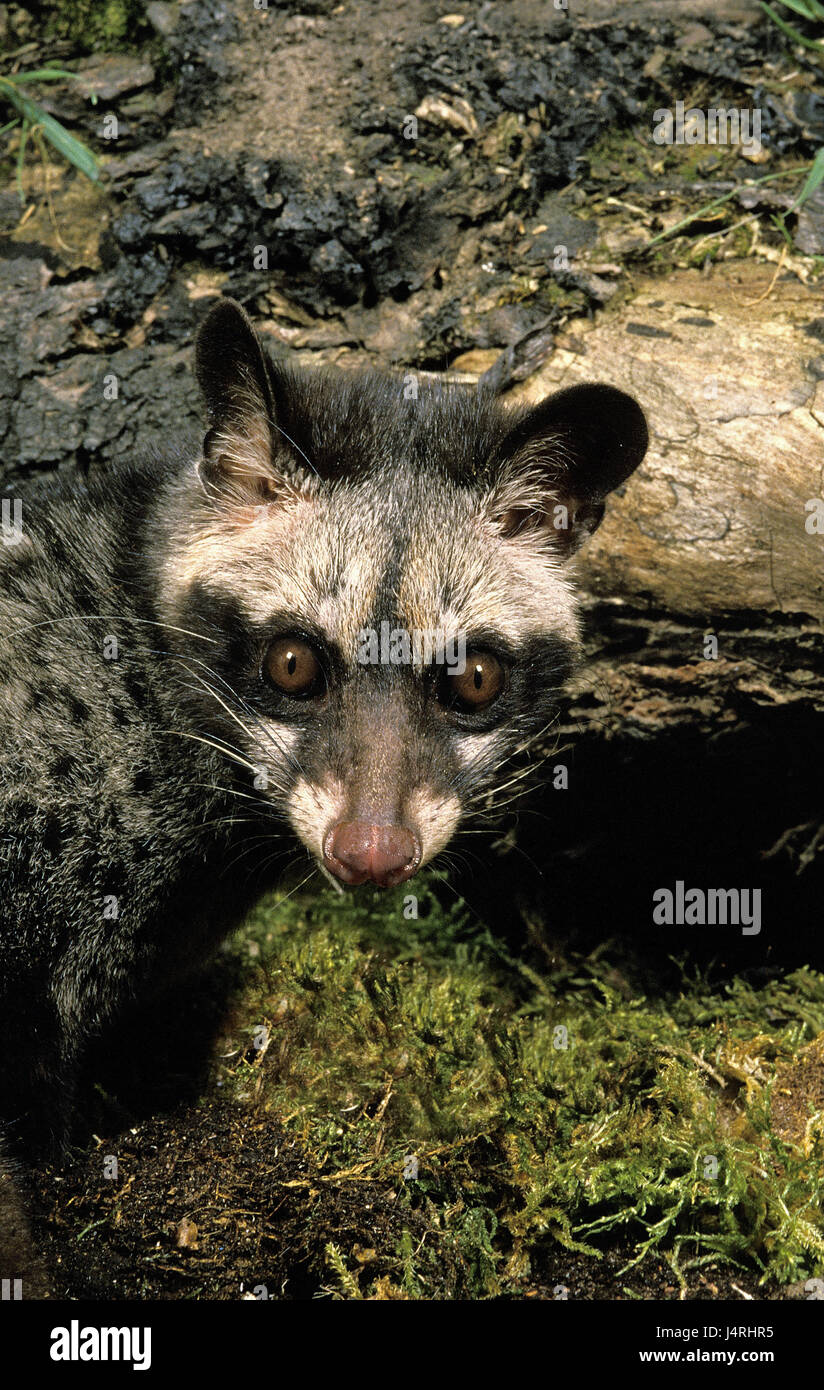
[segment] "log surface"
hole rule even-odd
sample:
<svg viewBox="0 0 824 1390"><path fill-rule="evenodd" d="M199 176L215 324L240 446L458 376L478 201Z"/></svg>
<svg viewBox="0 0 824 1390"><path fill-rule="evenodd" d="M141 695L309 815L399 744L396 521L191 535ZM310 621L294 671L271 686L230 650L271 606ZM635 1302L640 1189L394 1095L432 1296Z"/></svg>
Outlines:
<svg viewBox="0 0 824 1390"><path fill-rule="evenodd" d="M589 380L606 380L635 394L647 413L652 443L642 467L608 503L606 519L575 562L587 600L591 663L572 690L571 728L595 722L602 734L630 723L640 735L685 723L713 730L770 706L796 705L824 713L824 537L808 527L811 500L824 497L824 306L821 295L784 271L766 295L775 271L768 264L740 263L716 267L708 277L697 271L677 271L664 280L641 277L631 298L588 321L573 322L548 363L511 397L532 402L561 387Z"/></svg>

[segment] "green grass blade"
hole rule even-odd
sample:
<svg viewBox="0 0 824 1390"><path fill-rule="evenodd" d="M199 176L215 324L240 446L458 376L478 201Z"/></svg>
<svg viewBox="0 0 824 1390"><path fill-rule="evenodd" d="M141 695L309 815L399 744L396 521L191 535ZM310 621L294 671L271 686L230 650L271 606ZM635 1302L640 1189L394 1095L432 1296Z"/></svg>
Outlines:
<svg viewBox="0 0 824 1390"><path fill-rule="evenodd" d="M790 9L802 17L809 20L818 19L824 19L824 7L819 0L780 0L781 4Z"/></svg>
<svg viewBox="0 0 824 1390"><path fill-rule="evenodd" d="M821 41L809 39L788 23L764 0L760 0L761 8L791 41L816 52L820 53L824 52L824 45Z"/></svg>
<svg viewBox="0 0 824 1390"><path fill-rule="evenodd" d="M27 120L23 119L21 134L16 163L16 180L21 204L25 203L25 192L22 178L26 145L29 137L31 127Z"/></svg>
<svg viewBox="0 0 824 1390"><path fill-rule="evenodd" d="M18 85L31 82L68 79L79 80L80 75L66 70L55 68L44 68L18 73L5 75L3 81Z"/></svg>
<svg viewBox="0 0 824 1390"><path fill-rule="evenodd" d="M58 151L93 182L99 181L99 173L95 156L89 148L77 139L56 120L44 113L39 122L44 135Z"/></svg>
<svg viewBox="0 0 824 1390"><path fill-rule="evenodd" d="M788 210L788 212L794 211L803 206L806 201L818 188L824 181L824 147L822 147L816 155L809 173L798 195Z"/></svg>
<svg viewBox="0 0 824 1390"><path fill-rule="evenodd" d="M99 173L96 159L92 151L75 137L36 103L21 94L5 79L0 79L8 99L30 125L40 127L44 135L56 150L93 182L99 181Z"/></svg>
<svg viewBox="0 0 824 1390"><path fill-rule="evenodd" d="M704 205L678 222L672 227L658 234L647 243L644 249L648 249L666 239L675 235L695 221L702 219L705 215L733 199L741 190L737 187L713 201ZM805 166L800 170L790 169L777 172L749 182L742 187L754 187L794 173L807 171ZM809 182L817 160L809 168ZM808 196L815 188L810 188L804 195Z"/></svg>

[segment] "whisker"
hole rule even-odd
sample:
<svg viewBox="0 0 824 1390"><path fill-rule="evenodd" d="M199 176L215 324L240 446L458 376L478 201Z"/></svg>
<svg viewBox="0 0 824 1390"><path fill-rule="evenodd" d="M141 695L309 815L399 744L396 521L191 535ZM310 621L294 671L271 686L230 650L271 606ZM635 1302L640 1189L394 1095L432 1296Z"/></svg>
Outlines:
<svg viewBox="0 0 824 1390"><path fill-rule="evenodd" d="M273 803L262 797L258 797L231 787L224 787L218 784L192 783L191 785L209 790L217 791L221 793L250 801L267 811L272 811L274 807Z"/></svg>
<svg viewBox="0 0 824 1390"><path fill-rule="evenodd" d="M217 639L207 637L200 633L165 622L138 618L122 614L111 615L99 614L87 614L83 615L67 615L63 617L39 621L1 635L10 639L46 626L69 622L104 621L114 624L121 623L136 623L165 628L217 645Z"/></svg>
<svg viewBox="0 0 824 1390"><path fill-rule="evenodd" d="M237 701L248 717L257 723L259 730L277 753L280 758L284 758L294 769L303 774L303 767L287 744L276 740L272 731L260 718L256 711L236 692L222 676L196 657L187 658L205 667L211 676L222 684L233 699ZM253 741L256 741L255 737L243 723L227 706L214 689L195 672L189 671L202 688L207 690Z"/></svg>
<svg viewBox="0 0 824 1390"><path fill-rule="evenodd" d="M257 775L260 769L236 752L225 747L221 747L220 743L210 738L184 731L170 729L158 731L166 734L196 741L217 750L234 761L250 770L253 774Z"/></svg>

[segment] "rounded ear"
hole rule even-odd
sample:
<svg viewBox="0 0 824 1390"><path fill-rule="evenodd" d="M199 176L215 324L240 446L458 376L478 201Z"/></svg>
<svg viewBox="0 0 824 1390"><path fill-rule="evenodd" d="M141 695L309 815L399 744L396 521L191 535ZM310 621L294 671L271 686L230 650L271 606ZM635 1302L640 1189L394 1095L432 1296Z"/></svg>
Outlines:
<svg viewBox="0 0 824 1390"><path fill-rule="evenodd" d="M643 460L649 440L645 415L635 399L619 389L603 384L584 384L561 390L520 416L506 436L500 452L501 463L497 495L497 520L505 535L540 529L554 536L560 550L572 553L599 524L605 511L604 497L627 479Z"/></svg>
<svg viewBox="0 0 824 1390"><path fill-rule="evenodd" d="M273 491L272 430L274 407L265 356L249 317L236 301L224 298L208 312L198 332L195 353L196 376L205 400L209 427L204 443L204 474L212 482L231 486L232 490L254 495L260 500Z"/></svg>

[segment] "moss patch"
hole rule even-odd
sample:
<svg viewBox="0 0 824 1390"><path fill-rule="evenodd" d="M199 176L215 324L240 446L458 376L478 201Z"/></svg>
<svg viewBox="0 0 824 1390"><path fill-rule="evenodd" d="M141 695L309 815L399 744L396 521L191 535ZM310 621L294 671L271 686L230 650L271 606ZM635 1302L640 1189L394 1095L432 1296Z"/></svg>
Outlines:
<svg viewBox="0 0 824 1390"><path fill-rule="evenodd" d="M85 51L120 51L133 48L154 33L146 20L146 0L61 0L60 4L45 6L47 37L69 40Z"/></svg>
<svg viewBox="0 0 824 1390"><path fill-rule="evenodd" d="M233 949L249 962L249 981L236 1002L220 1052L221 1087L238 1101L269 1111L302 1145L314 1172L325 1177L391 1185L410 1213L410 1228L393 1253L403 1274L397 1288L417 1297L480 1297L525 1292L541 1275L557 1243L596 1262L618 1240L628 1252L626 1267L663 1256L683 1285L703 1265L736 1267L782 1283L824 1271L822 1135L811 1090L803 1127L788 1128L772 1101L777 1073L786 1092L809 1042L824 1030L824 977L806 968L756 987L739 978L720 988L685 973L680 991L646 999L635 991L632 962L610 945L543 973L442 897L438 883L417 888L417 919L402 891L272 899L259 908ZM360 1293L377 1294L352 1250L328 1251L344 1294L354 1269Z"/></svg>

